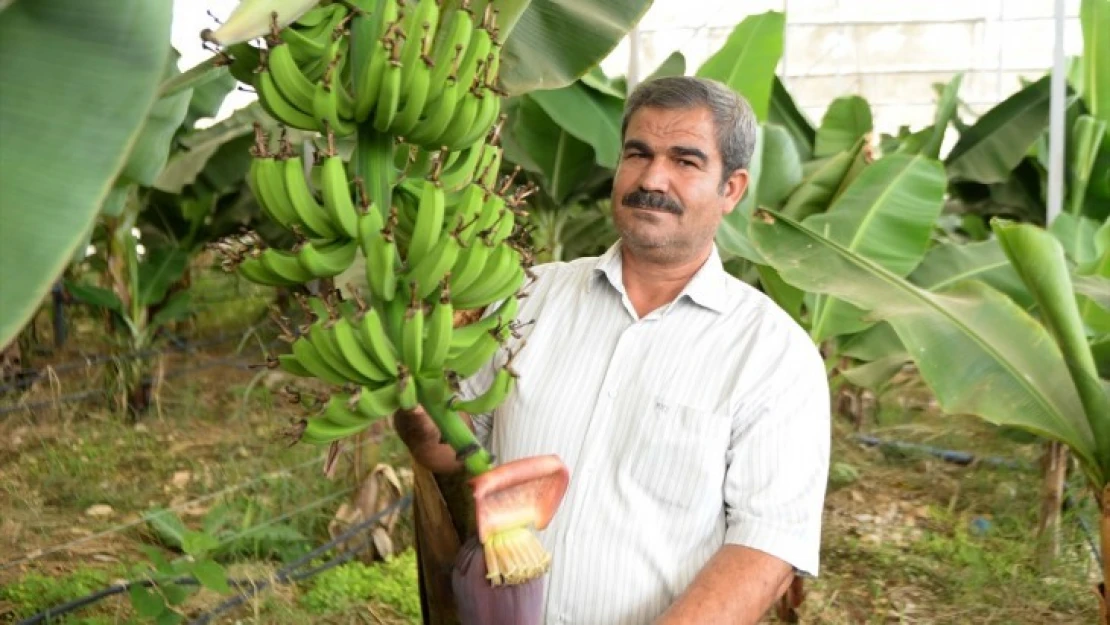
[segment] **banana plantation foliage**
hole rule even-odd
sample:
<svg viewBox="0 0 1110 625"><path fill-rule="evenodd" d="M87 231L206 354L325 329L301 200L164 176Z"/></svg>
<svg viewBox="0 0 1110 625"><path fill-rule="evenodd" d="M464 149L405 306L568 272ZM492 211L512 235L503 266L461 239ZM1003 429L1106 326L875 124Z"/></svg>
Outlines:
<svg viewBox="0 0 1110 625"><path fill-rule="evenodd" d="M215 52L210 60L181 74L169 42L171 2L42 0L0 4L1 165L6 173L0 195L0 344L15 338L55 281L63 278L77 298L107 310L132 347L142 347L188 308L188 263L200 250L217 249L225 268L252 282L294 291L311 323L298 332L279 319L289 347L272 366L342 387L292 435L321 447L355 436L398 410L425 409L474 479L474 508L460 513L479 537L481 576L458 577L456 592L468 597L482 581L524 589L543 576L551 560L535 538L559 504L569 476L555 457L498 465L458 414L492 410L512 391L516 376L509 356L484 395L459 398L457 382L489 363L516 325L517 294L527 287L533 263L595 254L615 238L607 211L629 81L605 75L597 65L648 9L649 1L525 0L243 1L222 25L198 34ZM1082 1L1083 54L1071 60L1067 77L1064 213L1047 222L1050 75L1038 76L973 121L962 118L961 73L935 88L934 123L876 138L869 103L855 94L835 99L817 123L802 114L775 71L783 52L785 15L774 11L749 16L699 68L675 52L648 77L690 74L719 80L748 99L760 123L748 191L717 232L717 242L729 271L766 292L804 327L845 381L876 390L911 363L948 413L969 414L1066 445L1100 505L1103 553L1110 548L1110 0ZM238 84L256 91L258 101L209 128L196 128ZM73 266L91 264L100 280L74 278ZM132 228L141 229L146 253L137 252ZM91 242L106 256L83 257Z"/></svg>

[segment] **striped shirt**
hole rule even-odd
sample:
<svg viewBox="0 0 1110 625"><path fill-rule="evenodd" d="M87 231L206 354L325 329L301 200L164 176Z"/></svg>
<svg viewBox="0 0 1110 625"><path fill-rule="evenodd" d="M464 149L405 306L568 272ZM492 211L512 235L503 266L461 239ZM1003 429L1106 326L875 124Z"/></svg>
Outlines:
<svg viewBox="0 0 1110 625"><path fill-rule="evenodd" d="M723 543L747 545L779 557L802 573L816 576L830 445L830 396L822 358L807 334L773 300L724 271L717 248L674 301L639 318L623 287L619 241L602 256L535 266L537 280L526 288L517 320L527 324L518 331L527 343L510 338L513 369L520 374L514 392L494 413L474 416L477 437L501 462L540 454L557 454L570 469L571 483L551 524L538 535L554 559L545 586L545 625L637 625L649 623L676 599ZM507 355L503 349L487 368L462 383L463 394L470 397L484 390Z"/></svg>

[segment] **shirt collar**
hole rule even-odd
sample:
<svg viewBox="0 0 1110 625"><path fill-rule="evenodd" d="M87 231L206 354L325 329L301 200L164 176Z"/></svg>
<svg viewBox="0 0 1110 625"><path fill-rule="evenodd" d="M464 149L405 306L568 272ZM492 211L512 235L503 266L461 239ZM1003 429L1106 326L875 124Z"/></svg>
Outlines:
<svg viewBox="0 0 1110 625"><path fill-rule="evenodd" d="M725 312L729 299L727 287L728 273L724 270L717 246L714 244L706 261L675 299L676 302L685 296L695 303L718 313ZM619 239L597 259L591 274L591 279L586 282L586 291L591 290L594 284L603 276L622 296L626 293L623 283L622 259Z"/></svg>

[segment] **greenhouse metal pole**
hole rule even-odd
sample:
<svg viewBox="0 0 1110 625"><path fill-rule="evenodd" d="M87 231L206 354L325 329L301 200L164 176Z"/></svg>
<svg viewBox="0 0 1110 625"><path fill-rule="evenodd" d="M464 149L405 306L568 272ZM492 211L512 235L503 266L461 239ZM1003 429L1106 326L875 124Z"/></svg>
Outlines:
<svg viewBox="0 0 1110 625"><path fill-rule="evenodd" d="M631 29L628 35L629 41L629 59L627 73L627 86L628 94L632 92L640 81L641 75L640 64L640 28L638 24Z"/></svg>
<svg viewBox="0 0 1110 625"><path fill-rule="evenodd" d="M1051 77L1050 90L1049 159L1046 225L1051 224L1055 218L1062 210L1064 190L1065 119L1066 76L1064 50L1065 0L1055 0L1054 23L1055 28L1053 65Z"/></svg>

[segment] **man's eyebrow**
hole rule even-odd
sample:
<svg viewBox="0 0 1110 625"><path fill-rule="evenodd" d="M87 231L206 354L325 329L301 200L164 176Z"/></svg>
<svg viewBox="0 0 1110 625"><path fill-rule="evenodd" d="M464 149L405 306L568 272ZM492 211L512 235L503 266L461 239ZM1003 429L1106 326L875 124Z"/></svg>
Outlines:
<svg viewBox="0 0 1110 625"><path fill-rule="evenodd" d="M651 151L650 147L645 142L635 139L630 139L625 141L624 146L624 150L637 150L643 152L650 153Z"/></svg>
<svg viewBox="0 0 1110 625"><path fill-rule="evenodd" d="M679 146L675 146L670 149L671 152L680 156L690 156L698 158L703 162L708 162L708 156L701 150L695 147Z"/></svg>

